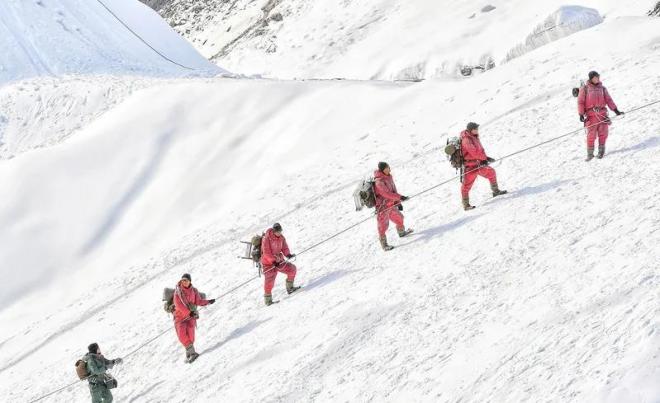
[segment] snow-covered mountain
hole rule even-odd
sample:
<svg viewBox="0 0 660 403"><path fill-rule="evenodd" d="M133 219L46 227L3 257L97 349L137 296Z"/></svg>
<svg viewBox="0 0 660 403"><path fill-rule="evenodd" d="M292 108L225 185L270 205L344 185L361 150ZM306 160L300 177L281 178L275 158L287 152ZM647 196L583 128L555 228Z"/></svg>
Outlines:
<svg viewBox="0 0 660 403"><path fill-rule="evenodd" d="M500 184L511 194L492 200L485 181L479 180L472 191L473 212L462 211L457 180L405 202L406 221L417 233L402 241L390 230L391 253L379 249L374 219L297 257L299 293L286 297L281 276L275 288L276 305L264 308L261 278L229 291L257 274L248 262L238 259L244 240L279 221L295 254L369 216L371 211L354 212L352 192L358 178L373 171L378 160L390 161L399 191L411 196L455 176L440 148L470 120L482 123L482 139L490 155L496 158L580 128L571 89L590 69L597 69L622 111L656 101L660 92L660 19L646 15L653 2L616 3L607 0L582 3L603 18L599 24L535 43L514 58L470 79L449 78L419 82L285 80L178 76L179 72L153 74L160 60L129 76L124 71L35 78L2 87L0 99L8 100L0 125L43 146L0 161L0 275L6 281L0 299L0 397L9 402L30 401L75 381L74 363L95 340L109 358L124 357L126 362L111 371L119 381L114 401L143 402L356 402L657 402L660 397L660 230L659 200L660 103L613 120L606 158L585 163L582 132L496 163ZM534 7L515 1L518 11L494 2L495 9L481 14L482 3L469 0L457 11L475 10L481 49L500 49L503 58L549 17L570 22L559 1ZM219 301L201 311L196 346L202 357L189 366L160 300L163 287L173 286L183 272L191 272L194 285ZM340 66L359 78L392 56L391 67L405 61L375 29L359 46L375 59L341 57L321 69L328 73ZM438 19L429 2L417 9L399 4L412 32L420 33ZM87 385L79 382L42 400L51 403L89 400ZM454 24L442 31L448 55L464 52L461 40L474 41ZM326 2L328 19L367 4ZM271 59L273 69L287 73L285 59ZM505 8L511 19L482 20ZM51 129L58 137L39 137Z"/></svg>
<svg viewBox="0 0 660 403"><path fill-rule="evenodd" d="M189 43L174 32L156 13L137 1L113 0L8 0L0 2L0 158L9 158L33 149L59 143L124 99L135 90L158 78L197 76L207 77L225 73L223 69L207 61Z"/></svg>
<svg viewBox="0 0 660 403"><path fill-rule="evenodd" d="M164 76L201 74L206 75L222 72L220 68L209 63L150 9L136 1L116 0L6 0L0 3L0 85L8 81L43 76L58 76L69 74L144 74Z"/></svg>
<svg viewBox="0 0 660 403"><path fill-rule="evenodd" d="M472 1L428 0L407 1L399 0L330 0L318 1L296 0L242 0L224 1L202 0L143 0L156 9L177 31L190 40L203 55L230 70L282 78L333 78L370 79L411 79L456 77L463 66L500 66L525 43L539 45L589 27L603 18L645 14L655 3L648 0L585 0L579 3L580 8L594 8L601 14L595 18L579 12L579 18L556 19L573 13L559 10L576 4L559 0L530 1L518 0L482 2Z"/></svg>

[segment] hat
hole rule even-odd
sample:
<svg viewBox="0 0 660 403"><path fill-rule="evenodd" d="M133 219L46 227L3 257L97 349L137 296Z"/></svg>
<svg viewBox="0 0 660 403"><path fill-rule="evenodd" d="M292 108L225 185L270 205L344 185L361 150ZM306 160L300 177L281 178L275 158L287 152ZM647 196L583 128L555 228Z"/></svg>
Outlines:
<svg viewBox="0 0 660 403"><path fill-rule="evenodd" d="M191 281L191 275L187 273L186 273L182 275L181 279L188 279L186 280Z"/></svg>
<svg viewBox="0 0 660 403"><path fill-rule="evenodd" d="M282 228L281 224L277 223L275 223L272 228L275 232L282 232Z"/></svg>
<svg viewBox="0 0 660 403"><path fill-rule="evenodd" d="M389 167L388 163L382 161L378 163L378 170L382 172L388 167Z"/></svg>
<svg viewBox="0 0 660 403"><path fill-rule="evenodd" d="M89 353L95 354L98 352L99 348L98 344L97 343L93 343L89 345L88 348Z"/></svg>
<svg viewBox="0 0 660 403"><path fill-rule="evenodd" d="M469 131L480 128L479 127L479 124L478 124L474 122L469 122L466 127L468 131Z"/></svg>
<svg viewBox="0 0 660 403"><path fill-rule="evenodd" d="M588 74L589 81L590 80L591 80L595 77L600 77L600 74L598 72L594 71L590 71Z"/></svg>

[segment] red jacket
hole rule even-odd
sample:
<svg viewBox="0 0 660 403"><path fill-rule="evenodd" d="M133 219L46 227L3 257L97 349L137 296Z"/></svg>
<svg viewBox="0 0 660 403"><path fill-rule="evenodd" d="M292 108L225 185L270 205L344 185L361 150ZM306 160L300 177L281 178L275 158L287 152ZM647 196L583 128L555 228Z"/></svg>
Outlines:
<svg viewBox="0 0 660 403"><path fill-rule="evenodd" d="M578 97L578 113L581 115L591 112L591 113L603 116L607 116L607 111L606 106L608 106L612 111L618 108L610 96L606 88L600 83L596 85L590 82L589 82L580 89ZM594 108L598 108L600 111L594 111Z"/></svg>
<svg viewBox="0 0 660 403"><path fill-rule="evenodd" d="M290 251L285 238L283 235L277 236L272 228L267 230L262 239L261 250L261 262L264 267L269 267L284 260L284 257L290 256Z"/></svg>
<svg viewBox="0 0 660 403"><path fill-rule="evenodd" d="M201 297L197 289L191 285L187 289L179 282L175 288L173 300L175 306L174 317L176 322L180 322L189 317L194 306L204 306L208 304L208 300L201 298Z"/></svg>
<svg viewBox="0 0 660 403"><path fill-rule="evenodd" d="M374 173L375 184L374 189L376 200L376 210L379 211L386 209L395 205L399 204L402 195L398 194L392 175L387 175L379 170Z"/></svg>
<svg viewBox="0 0 660 403"><path fill-rule="evenodd" d="M464 160L464 165L467 167L474 167L480 164L481 161L485 161L488 158L482 145L480 142L479 137L466 130L461 133L461 149Z"/></svg>

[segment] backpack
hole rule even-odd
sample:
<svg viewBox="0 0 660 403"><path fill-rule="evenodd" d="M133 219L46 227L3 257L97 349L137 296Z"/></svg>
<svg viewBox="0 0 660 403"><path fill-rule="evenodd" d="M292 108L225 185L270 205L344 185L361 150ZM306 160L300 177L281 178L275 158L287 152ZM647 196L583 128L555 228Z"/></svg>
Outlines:
<svg viewBox="0 0 660 403"><path fill-rule="evenodd" d="M174 293L175 290L172 288L166 288L163 290L163 294L162 301L164 301L164 310L168 313L173 313L175 309L175 306L173 301Z"/></svg>
<svg viewBox="0 0 660 403"><path fill-rule="evenodd" d="M447 155L447 158L453 168L460 169L463 165L464 161L463 156L461 150L461 141L460 137L453 137L448 139L444 150Z"/></svg>
<svg viewBox="0 0 660 403"><path fill-rule="evenodd" d="M262 244L262 241L264 234L258 235L253 236L250 242L251 246L251 249L249 253L249 256L258 268L261 264L260 259L261 261L262 252L261 248Z"/></svg>
<svg viewBox="0 0 660 403"><path fill-rule="evenodd" d="M89 373L87 367L87 363L84 359L80 359L76 361L75 365L76 373L80 380L84 380L88 378L89 377Z"/></svg>
<svg viewBox="0 0 660 403"><path fill-rule="evenodd" d="M584 81L582 80L579 87L575 87L572 89L572 93L573 97L577 98L579 96L579 92L582 87L586 88L585 89L585 92L588 91L587 87Z"/></svg>
<svg viewBox="0 0 660 403"><path fill-rule="evenodd" d="M357 186L355 190L353 195L356 208L356 211L360 211L364 207L370 208L374 208L376 204L376 200L374 188L375 184L375 180L371 177L369 177L360 181Z"/></svg>

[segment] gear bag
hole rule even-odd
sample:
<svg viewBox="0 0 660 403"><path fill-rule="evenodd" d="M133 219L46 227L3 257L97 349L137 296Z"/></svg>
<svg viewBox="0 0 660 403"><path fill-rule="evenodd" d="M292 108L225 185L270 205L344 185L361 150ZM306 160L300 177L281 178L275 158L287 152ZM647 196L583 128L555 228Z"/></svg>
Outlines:
<svg viewBox="0 0 660 403"><path fill-rule="evenodd" d="M356 208L356 211L360 211L365 207L370 208L374 208L376 204L375 192L374 189L375 181L373 177L369 177L360 181L358 185L353 194Z"/></svg>
<svg viewBox="0 0 660 403"><path fill-rule="evenodd" d="M252 261L257 269L257 275L261 276L261 271L262 267L261 263L262 249L261 251L262 242L265 232L260 235L254 235L250 241L239 241L246 246L245 247L244 255L239 257L239 258Z"/></svg>
<svg viewBox="0 0 660 403"><path fill-rule="evenodd" d="M164 302L164 310L168 313L173 313L175 309L174 302L173 303L174 291L176 291L172 288L165 288L163 291L163 295L162 299Z"/></svg>
<svg viewBox="0 0 660 403"><path fill-rule="evenodd" d="M87 367L87 363L84 359L80 359L76 361L75 365L76 373L80 380L84 380L88 378L89 377L89 373Z"/></svg>
<svg viewBox="0 0 660 403"><path fill-rule="evenodd" d="M459 137L453 137L448 139L444 150L447 155L447 158L453 168L459 169L462 168L464 162L463 157L461 150L461 141Z"/></svg>
<svg viewBox="0 0 660 403"><path fill-rule="evenodd" d="M103 383L107 389L112 389L117 388L118 384L117 380L111 375L106 373L107 374L103 374Z"/></svg>
<svg viewBox="0 0 660 403"><path fill-rule="evenodd" d="M251 249L249 253L249 256L255 264L259 267L261 264L260 259L261 261L262 252L261 248L262 244L263 234L261 235L257 235L253 236L250 242L251 246Z"/></svg>
<svg viewBox="0 0 660 403"><path fill-rule="evenodd" d="M572 93L573 97L577 98L579 96L579 92L582 87L586 88L585 89L585 92L588 91L587 87L584 81L582 80L579 87L575 87L572 89Z"/></svg>

